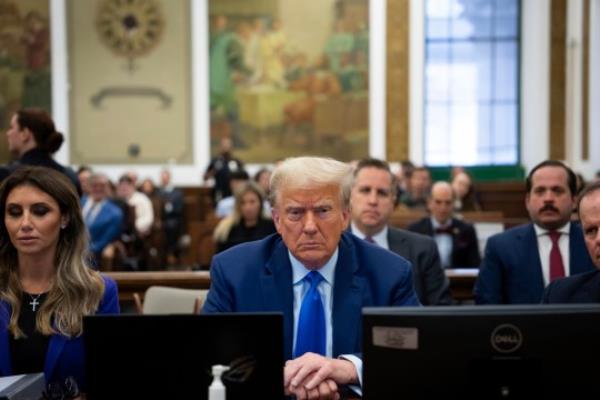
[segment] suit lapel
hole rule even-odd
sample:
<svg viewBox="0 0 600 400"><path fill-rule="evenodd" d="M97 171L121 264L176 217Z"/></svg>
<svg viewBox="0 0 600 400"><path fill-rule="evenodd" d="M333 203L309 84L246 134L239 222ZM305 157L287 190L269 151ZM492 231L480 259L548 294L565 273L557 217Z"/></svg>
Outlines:
<svg viewBox="0 0 600 400"><path fill-rule="evenodd" d="M570 258L569 263L570 275L571 275L592 270L592 263L586 248L581 229L579 224L572 223L570 227L569 237L569 250Z"/></svg>
<svg viewBox="0 0 600 400"><path fill-rule="evenodd" d="M333 292L332 328L333 354L334 358L343 353L355 352L355 349L360 347L358 342L360 337L360 323L362 304L362 293L363 281L354 274L359 267L354 256L354 247L349 240L342 236L340 243L338 260L335 271L335 278Z"/></svg>
<svg viewBox="0 0 600 400"><path fill-rule="evenodd" d="M433 226L430 217L427 217L424 221L425 234L432 237L434 236Z"/></svg>
<svg viewBox="0 0 600 400"><path fill-rule="evenodd" d="M404 237L397 235L393 232L391 228L388 228L388 242L390 250L396 253L406 254L410 254L410 249L406 249L406 241Z"/></svg>
<svg viewBox="0 0 600 400"><path fill-rule="evenodd" d="M46 356L44 369L45 375L49 380L52 376L57 363L60 356L68 339L66 336L59 334L53 334L50 339Z"/></svg>
<svg viewBox="0 0 600 400"><path fill-rule="evenodd" d="M274 251L265 266L264 274L261 279L264 309L268 311L284 312L284 354L287 360L292 358L293 335L294 326L293 305L292 269L290 263L287 249L280 239L275 245Z"/></svg>
<svg viewBox="0 0 600 400"><path fill-rule="evenodd" d="M8 326L10 315L10 310L8 306L5 302L0 302L0 376L6 376L12 374L11 362L10 358L9 345L9 341Z"/></svg>
<svg viewBox="0 0 600 400"><path fill-rule="evenodd" d="M535 230L532 223L522 236L518 237L519 241L523 240L523 246L518 246L525 251L521 254L515 254L515 256L519 258L514 265L522 266L520 268L526 268L525 274L530 278L526 280L535 286L529 286L530 293L542 293L544 289L544 281L541 262L539 252L538 242ZM506 249L506 251L514 251L511 249Z"/></svg>

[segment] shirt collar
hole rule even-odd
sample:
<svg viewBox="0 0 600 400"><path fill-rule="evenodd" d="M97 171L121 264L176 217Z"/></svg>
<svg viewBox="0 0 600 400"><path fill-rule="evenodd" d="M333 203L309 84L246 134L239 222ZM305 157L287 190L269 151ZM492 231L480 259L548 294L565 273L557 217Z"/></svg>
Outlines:
<svg viewBox="0 0 600 400"><path fill-rule="evenodd" d="M293 285L300 283L311 270L307 269L288 249L289 258L292 266L293 278ZM334 276L335 268L338 258L339 248L337 248L331 257L324 266L323 266L317 270L323 277L325 281L332 285Z"/></svg>
<svg viewBox="0 0 600 400"><path fill-rule="evenodd" d="M387 248L387 243L388 227L386 224L383 229L374 235L371 236L376 244L377 244L381 247ZM351 224L351 230L353 234L359 238L365 240L367 236L356 226L353 221Z"/></svg>
<svg viewBox="0 0 600 400"><path fill-rule="evenodd" d="M433 217L430 217L433 229L435 230L437 228L448 227L452 224L452 220L451 218L444 224L443 225L441 224L432 216Z"/></svg>
<svg viewBox="0 0 600 400"><path fill-rule="evenodd" d="M534 227L535 231L537 237L548 235L550 231L541 227L534 223ZM563 234L569 235L571 223L568 222L564 225L561 228L554 230Z"/></svg>

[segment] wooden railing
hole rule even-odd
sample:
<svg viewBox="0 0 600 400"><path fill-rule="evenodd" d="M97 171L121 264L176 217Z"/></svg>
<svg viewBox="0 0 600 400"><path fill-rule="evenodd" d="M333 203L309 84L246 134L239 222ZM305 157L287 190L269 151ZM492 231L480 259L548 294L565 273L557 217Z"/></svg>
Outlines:
<svg viewBox="0 0 600 400"><path fill-rule="evenodd" d="M201 289L208 289L210 285L210 276L208 271L158 271L154 272L110 272L105 274L117 281L119 293L119 298L121 303L132 302L134 293L139 293L142 298L147 288L151 286L165 286L182 288Z"/></svg>
<svg viewBox="0 0 600 400"><path fill-rule="evenodd" d="M138 293L143 298L145 291L151 286L165 286L182 288L203 289L209 289L210 285L210 276L209 271L157 271L155 272L111 272L106 274L117 282L119 293L119 298L123 309L129 308L133 303L134 293ZM462 269L460 270L446 270L446 273L449 278L451 295L456 301L461 302L472 300L472 289L478 273L478 269Z"/></svg>

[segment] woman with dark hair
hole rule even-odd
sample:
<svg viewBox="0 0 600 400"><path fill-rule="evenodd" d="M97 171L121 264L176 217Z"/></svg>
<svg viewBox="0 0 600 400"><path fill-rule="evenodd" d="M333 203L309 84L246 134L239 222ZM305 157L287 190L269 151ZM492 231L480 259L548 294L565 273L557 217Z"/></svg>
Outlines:
<svg viewBox="0 0 600 400"><path fill-rule="evenodd" d="M477 192L475 190L471 177L465 170L459 171L453 176L451 184L454 194L455 201L454 202L454 209L456 212L467 211L481 211L482 209Z"/></svg>
<svg viewBox="0 0 600 400"><path fill-rule="evenodd" d="M83 319L85 315L119 313L118 293L115 282L90 268L88 262L88 237L79 205L79 199L72 185L64 175L48 168L25 166L15 170L0 186L0 208L4 214L0 228L0 376L44 371L47 383L60 384L66 381L75 382L81 389L85 388L83 344Z"/></svg>
<svg viewBox="0 0 600 400"><path fill-rule="evenodd" d="M10 152L18 158L16 163L11 167L11 171L17 168L21 165L31 165L47 167L58 171L66 175L71 181L75 187L79 196L83 193L76 173L71 168L63 166L55 161L52 156L61 146L64 140L63 134L56 131L54 123L48 113L41 109L29 108L19 110L12 116L10 126L7 132L8 146Z"/></svg>
<svg viewBox="0 0 600 400"><path fill-rule="evenodd" d="M220 221L215 229L213 237L217 245L217 253L241 243L257 240L261 239L275 232L275 227L272 220L264 217L263 208L264 196L262 191L255 182L248 181L236 191L234 210L232 214Z"/></svg>

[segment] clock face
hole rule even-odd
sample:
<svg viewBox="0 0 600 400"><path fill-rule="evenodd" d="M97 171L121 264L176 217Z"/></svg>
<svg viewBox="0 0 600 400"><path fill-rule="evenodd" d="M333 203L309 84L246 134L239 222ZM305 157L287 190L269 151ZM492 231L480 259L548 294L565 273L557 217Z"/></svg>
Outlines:
<svg viewBox="0 0 600 400"><path fill-rule="evenodd" d="M97 30L103 43L109 47L114 53L131 59L145 54L155 47L159 43L164 27L164 18L159 3L154 0L104 0L99 3L96 21Z"/></svg>

